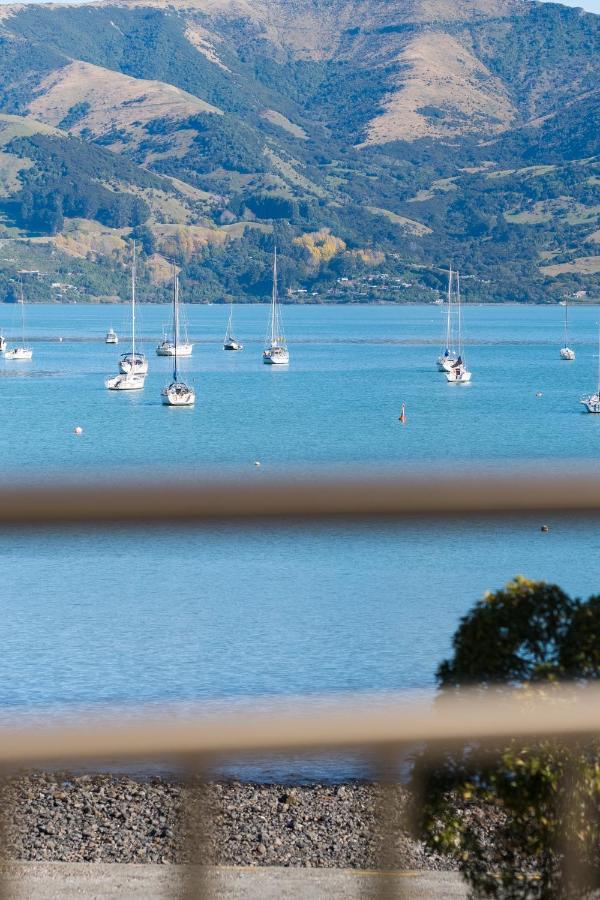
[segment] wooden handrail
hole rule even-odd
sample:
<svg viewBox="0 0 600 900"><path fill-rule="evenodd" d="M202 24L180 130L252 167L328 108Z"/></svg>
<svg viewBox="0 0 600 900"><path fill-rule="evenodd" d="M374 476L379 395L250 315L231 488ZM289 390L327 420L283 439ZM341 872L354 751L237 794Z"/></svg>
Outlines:
<svg viewBox="0 0 600 900"><path fill-rule="evenodd" d="M555 477L528 466L489 474L479 471L469 474L442 475L422 469L404 473L399 476L365 477L363 473L318 473L313 477L265 477L259 469L255 477L228 481L169 482L158 476L151 482L105 481L0 486L0 527L85 525L103 527L116 524L128 526L174 523L202 525L217 521L245 525L271 519L290 521L413 519L465 518L479 516L507 518L528 515L600 515L600 480L594 470L579 470L577 474Z"/></svg>
<svg viewBox="0 0 600 900"><path fill-rule="evenodd" d="M290 699L240 706L233 711L184 713L176 707L166 708L162 714L122 711L96 719L82 712L77 726L57 723L42 727L0 728L0 765L19 763L27 766L71 760L86 761L107 758L133 759L203 757L216 760L235 754L360 750L376 754L389 748L424 742L441 750L450 743L487 742L510 737L528 738L557 737L567 739L600 733L600 687L565 685L550 687L546 693L468 692L433 702L432 697L403 695L366 697L362 695L318 700Z"/></svg>

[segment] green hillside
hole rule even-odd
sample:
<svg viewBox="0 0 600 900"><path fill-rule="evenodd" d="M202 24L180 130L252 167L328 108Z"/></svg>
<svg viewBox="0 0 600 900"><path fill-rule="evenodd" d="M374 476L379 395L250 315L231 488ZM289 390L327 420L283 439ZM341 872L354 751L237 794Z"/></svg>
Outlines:
<svg viewBox="0 0 600 900"><path fill-rule="evenodd" d="M132 234L140 238L148 297L165 297L169 258L178 262L187 296L196 301L263 299L268 293L270 255L275 235L281 248L283 282L296 301L434 300L450 258L468 276L468 299L552 301L579 290L599 299L600 181L597 128L599 105L598 16L552 4L506 0L466 0L432 21L424 0L404 9L387 2L340 0L325 12L310 0L263 0L242 17L231 2L159 7L129 3L71 7L37 5L15 8L0 21L0 188L0 234L68 261L74 257L103 270L102 294L81 286L82 296L118 293ZM0 293L15 274L5 265Z"/></svg>

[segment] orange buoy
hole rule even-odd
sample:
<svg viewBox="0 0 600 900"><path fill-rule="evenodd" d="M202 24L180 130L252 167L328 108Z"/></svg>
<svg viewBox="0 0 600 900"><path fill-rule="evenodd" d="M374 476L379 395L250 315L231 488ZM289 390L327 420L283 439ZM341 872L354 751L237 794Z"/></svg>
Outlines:
<svg viewBox="0 0 600 900"><path fill-rule="evenodd" d="M399 421L404 424L405 424L407 420L406 413L406 407L404 402L402 405L401 413L399 417Z"/></svg>

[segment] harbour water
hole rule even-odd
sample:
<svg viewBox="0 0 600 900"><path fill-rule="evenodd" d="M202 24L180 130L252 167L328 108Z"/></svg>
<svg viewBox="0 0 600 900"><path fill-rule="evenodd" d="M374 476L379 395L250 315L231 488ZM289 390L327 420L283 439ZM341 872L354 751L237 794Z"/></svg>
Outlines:
<svg viewBox="0 0 600 900"><path fill-rule="evenodd" d="M153 353L168 309L142 305L140 326L151 361L145 391L118 395L104 390L103 379L116 371L116 356L127 349L127 307L71 305L26 307L34 355L32 362L0 362L3 421L0 438L4 482L92 474L109 479L125 474L178 477L235 476L255 481L290 467L305 474L314 465L344 464L369 474L389 466L393 472L425 462L449 469L524 460L564 472L599 457L600 416L586 415L577 400L596 387L598 309L575 308L571 316L575 363L559 360L564 312L558 307L466 307L465 326L472 385L450 386L435 368L443 328L442 311L435 306L283 307L291 354L289 371L261 365L266 306L236 307L233 329L245 345L244 353L224 353L221 346L228 311L220 305L187 309L195 355L181 366L199 395L195 410L162 408L159 393L168 380L170 361ZM4 534L0 546L2 614L0 665L0 705L4 716L47 708L135 703L429 688L460 618L484 590L500 586L516 573L559 581L566 589L586 595L600 588L594 568L580 563L600 553L600 532L596 524L560 521L542 535L539 522L401 528L325 529L263 528L259 531L51 533ZM18 309L4 306L2 324L9 341ZM118 348L104 345L103 336L111 324L123 338ZM397 422L402 402L406 403L408 422Z"/></svg>

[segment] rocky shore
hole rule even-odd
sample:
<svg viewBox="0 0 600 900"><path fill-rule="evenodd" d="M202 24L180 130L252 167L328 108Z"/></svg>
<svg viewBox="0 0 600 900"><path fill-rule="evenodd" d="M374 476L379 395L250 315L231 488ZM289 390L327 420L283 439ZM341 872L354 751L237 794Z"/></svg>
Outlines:
<svg viewBox="0 0 600 900"><path fill-rule="evenodd" d="M79 862L158 863L171 864L187 858L181 842L183 784L159 778L144 780L112 775L79 775L38 773L14 777L5 787L1 799L4 809L12 809L7 837L11 859L20 860ZM203 789L202 807L210 810L211 826L207 832L204 855L208 862L219 865L367 868L375 864L377 855L375 831L378 788L369 784L281 786L231 782L211 784ZM451 861L429 854L423 846L400 833L397 843L398 861L405 868L435 870L452 869ZM399 818L405 799L401 789L395 790L393 812Z"/></svg>

